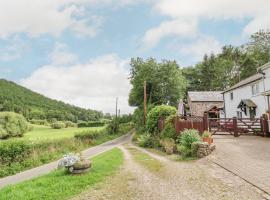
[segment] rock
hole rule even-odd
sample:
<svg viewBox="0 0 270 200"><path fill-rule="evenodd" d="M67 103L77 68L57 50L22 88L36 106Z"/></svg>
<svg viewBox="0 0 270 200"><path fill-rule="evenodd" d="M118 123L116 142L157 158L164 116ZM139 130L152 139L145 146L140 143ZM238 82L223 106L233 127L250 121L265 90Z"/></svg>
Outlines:
<svg viewBox="0 0 270 200"><path fill-rule="evenodd" d="M87 169L91 167L91 163L90 160L84 160L80 161L74 164L73 166L73 170L82 170Z"/></svg>

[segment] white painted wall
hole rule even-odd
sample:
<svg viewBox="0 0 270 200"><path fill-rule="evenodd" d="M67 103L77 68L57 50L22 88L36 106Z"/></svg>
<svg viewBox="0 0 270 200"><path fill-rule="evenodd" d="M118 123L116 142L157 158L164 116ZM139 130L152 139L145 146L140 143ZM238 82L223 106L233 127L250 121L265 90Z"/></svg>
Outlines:
<svg viewBox="0 0 270 200"><path fill-rule="evenodd" d="M263 80L260 80L233 90L224 93L224 97L225 113L227 118L236 117L237 117L237 111L241 111L241 110L237 108L242 99L251 99L257 106L256 113L256 117L259 117L266 113L266 111L268 108L267 97L266 97L260 94L265 91L264 90L264 86L266 91L270 90L270 68L267 69L263 71L266 73L266 77L263 84ZM255 83L259 83L259 94L254 96L252 94L252 90L251 86ZM245 118L249 118L250 116L248 108L247 110L247 114L246 116L244 112L242 112L242 117ZM231 100L230 95L231 92L233 92L233 100Z"/></svg>

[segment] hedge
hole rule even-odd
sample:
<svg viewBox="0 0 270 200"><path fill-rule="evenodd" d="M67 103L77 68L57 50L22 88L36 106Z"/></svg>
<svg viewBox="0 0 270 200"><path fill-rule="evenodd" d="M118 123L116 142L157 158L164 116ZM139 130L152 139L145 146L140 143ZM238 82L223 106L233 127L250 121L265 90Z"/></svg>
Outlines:
<svg viewBox="0 0 270 200"><path fill-rule="evenodd" d="M82 122L78 123L78 126L79 128L84 127L101 127L105 125L105 123L100 121L92 121L88 122Z"/></svg>

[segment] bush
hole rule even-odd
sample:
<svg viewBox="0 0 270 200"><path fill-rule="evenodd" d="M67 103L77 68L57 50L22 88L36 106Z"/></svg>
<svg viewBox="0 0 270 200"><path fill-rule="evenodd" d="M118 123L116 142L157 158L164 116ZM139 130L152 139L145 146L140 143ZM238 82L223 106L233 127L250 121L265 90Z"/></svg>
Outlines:
<svg viewBox="0 0 270 200"><path fill-rule="evenodd" d="M1 112L0 115L0 139L4 139L9 137L13 137L20 136L20 137L29 130L29 124L23 116L19 114L11 112Z"/></svg>
<svg viewBox="0 0 270 200"><path fill-rule="evenodd" d="M96 139L100 136L107 133L105 133L105 130L96 131L92 130L91 130L85 130L87 131L78 132L80 133L75 133L74 137L77 139L84 140L92 140Z"/></svg>
<svg viewBox="0 0 270 200"><path fill-rule="evenodd" d="M175 107L164 105L160 105L162 106L157 106L155 107L151 110L150 111L147 116L147 121L146 123L148 131L152 134L153 134L157 133L158 129L158 122L159 118L166 118L171 115L175 114L177 111Z"/></svg>
<svg viewBox="0 0 270 200"><path fill-rule="evenodd" d="M59 129L66 128L66 124L64 122L58 121L56 122L55 122L51 124L51 128L55 129Z"/></svg>
<svg viewBox="0 0 270 200"><path fill-rule="evenodd" d="M66 128L73 127L77 127L77 124L70 121L65 121L65 123L64 121L65 125Z"/></svg>
<svg viewBox="0 0 270 200"><path fill-rule="evenodd" d="M92 121L88 122L82 122L78 123L78 127L80 128L85 127L101 127L105 125L105 122L99 121Z"/></svg>
<svg viewBox="0 0 270 200"><path fill-rule="evenodd" d="M147 147L151 148L153 147L157 147L161 144L159 144L159 140L155 137L153 137L148 133L140 135L139 135L137 139L138 141L139 146L143 147Z"/></svg>
<svg viewBox="0 0 270 200"><path fill-rule="evenodd" d="M212 134L210 132L206 131L204 131L202 135L202 138L211 138Z"/></svg>
<svg viewBox="0 0 270 200"><path fill-rule="evenodd" d="M183 156L185 157L189 157L192 156L192 143L196 142L201 141L201 139L198 131L193 129L187 129L183 131L180 136L180 147L178 148Z"/></svg>
<svg viewBox="0 0 270 200"><path fill-rule="evenodd" d="M106 129L109 134L114 134L118 132L119 128L119 120L116 118L115 118L107 125Z"/></svg>
<svg viewBox="0 0 270 200"><path fill-rule="evenodd" d="M0 163L3 164L9 164L13 162L20 162L22 161L30 155L31 151L31 147L29 143L25 141L21 140L12 140L8 141L2 142L0 144L0 155L1 155L0 159Z"/></svg>
<svg viewBox="0 0 270 200"><path fill-rule="evenodd" d="M30 120L31 125L32 124L39 125L43 125L47 126L50 124L46 121L48 120L41 120L34 119Z"/></svg>
<svg viewBox="0 0 270 200"><path fill-rule="evenodd" d="M171 138L165 138L161 140L160 143L166 153L169 154L169 155L174 153L176 149L176 145L174 140Z"/></svg>
<svg viewBox="0 0 270 200"><path fill-rule="evenodd" d="M160 135L161 138L169 138L176 139L176 133L174 125L171 123L167 123L169 124L166 124Z"/></svg>

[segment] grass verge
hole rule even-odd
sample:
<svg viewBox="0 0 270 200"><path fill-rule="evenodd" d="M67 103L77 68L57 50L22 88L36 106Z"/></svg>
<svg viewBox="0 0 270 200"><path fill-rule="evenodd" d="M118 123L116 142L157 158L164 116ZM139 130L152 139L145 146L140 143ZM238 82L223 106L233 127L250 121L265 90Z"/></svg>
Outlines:
<svg viewBox="0 0 270 200"><path fill-rule="evenodd" d="M118 170L120 166L123 162L123 154L120 149L116 148L109 151L99 155L91 159L93 166L90 172L86 174L80 175L70 175L64 170L56 170L44 176L28 181L23 182L15 185L4 187L0 192L0 200L34 200L38 199L51 200L60 200L72 197L77 195L91 186L104 180L108 176L112 175Z"/></svg>
<svg viewBox="0 0 270 200"><path fill-rule="evenodd" d="M158 173L162 171L164 168L164 167L160 161L152 157L146 153L143 152L135 148L131 147L127 147L128 150L131 154L136 162L137 162L143 166L148 170L152 172Z"/></svg>

